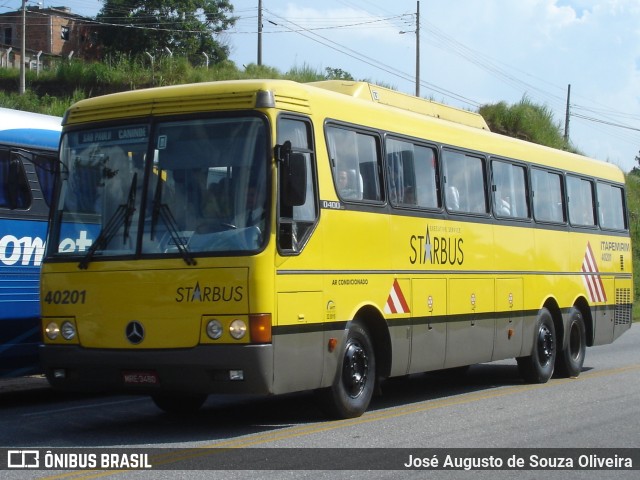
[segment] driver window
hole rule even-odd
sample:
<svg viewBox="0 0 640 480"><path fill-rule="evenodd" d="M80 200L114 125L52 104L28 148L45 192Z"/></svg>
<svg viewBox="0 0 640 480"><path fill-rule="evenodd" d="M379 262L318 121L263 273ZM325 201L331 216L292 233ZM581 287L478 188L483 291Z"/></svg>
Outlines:
<svg viewBox="0 0 640 480"><path fill-rule="evenodd" d="M281 145L287 141L291 142L292 151L304 154L306 162L306 196L303 205L287 206L284 201L279 202L278 229L278 245L282 253L299 253L309 239L317 219L318 213L317 197L315 187L315 158L313 154L313 146L310 123L307 119L281 117L278 122L278 128L277 143ZM283 193L282 185L278 190Z"/></svg>

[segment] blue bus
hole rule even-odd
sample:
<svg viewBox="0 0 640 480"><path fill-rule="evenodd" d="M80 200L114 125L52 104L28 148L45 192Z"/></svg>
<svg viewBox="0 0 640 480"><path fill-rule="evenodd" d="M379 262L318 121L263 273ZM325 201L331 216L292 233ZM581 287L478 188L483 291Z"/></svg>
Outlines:
<svg viewBox="0 0 640 480"><path fill-rule="evenodd" d="M39 373L38 347L41 343L39 296L39 274L46 241L50 203L55 183L61 126L62 118L4 108L0 108L0 377L14 377Z"/></svg>

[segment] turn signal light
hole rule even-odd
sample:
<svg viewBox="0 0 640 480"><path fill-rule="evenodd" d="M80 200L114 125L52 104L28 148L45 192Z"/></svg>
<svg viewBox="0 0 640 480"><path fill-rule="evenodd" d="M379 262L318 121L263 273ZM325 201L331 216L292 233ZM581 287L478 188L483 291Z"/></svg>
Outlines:
<svg viewBox="0 0 640 480"><path fill-rule="evenodd" d="M249 316L250 332L250 338L252 343L271 343L272 339L272 332L271 328L272 324L271 319L271 314L258 314Z"/></svg>

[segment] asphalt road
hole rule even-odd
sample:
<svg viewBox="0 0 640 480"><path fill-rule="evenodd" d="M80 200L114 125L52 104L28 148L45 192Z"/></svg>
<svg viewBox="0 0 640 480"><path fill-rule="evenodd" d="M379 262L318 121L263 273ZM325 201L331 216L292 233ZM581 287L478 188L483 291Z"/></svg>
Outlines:
<svg viewBox="0 0 640 480"><path fill-rule="evenodd" d="M392 478L516 478L520 479L555 478L639 478L638 470L491 470L481 471L402 469L409 456L437 453L441 460L453 449L488 448L487 455L517 448L528 455L544 448L608 448L609 454L631 451L640 456L640 328L636 325L613 344L588 349L582 374L576 379L553 379L545 385L527 385L519 378L515 361L473 366L464 378L452 379L437 375L419 375L385 382L382 396L375 398L368 412L358 419L335 421L325 418L310 393L268 398L211 397L197 415L178 418L161 413L146 397L70 395L52 391L41 378L0 381L0 448L41 450L71 447L71 453L83 447L103 449L129 447L135 453L150 450L150 463L165 470L147 472L100 471L78 472L9 470L1 473L3 478L156 478ZM253 465L257 468L273 467L271 471L221 470L180 471L193 466L196 461L199 468L221 468L220 465ZM215 463L222 458L219 450L188 450L192 448L242 448L227 454L229 463ZM353 464L360 470L338 471L330 469ZM552 450L552 458L564 455L565 450Z"/></svg>

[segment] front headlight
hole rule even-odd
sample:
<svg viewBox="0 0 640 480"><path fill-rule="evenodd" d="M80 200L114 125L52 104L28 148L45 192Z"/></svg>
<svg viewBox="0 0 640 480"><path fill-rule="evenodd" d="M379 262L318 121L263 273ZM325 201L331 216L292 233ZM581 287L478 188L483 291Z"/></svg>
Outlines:
<svg viewBox="0 0 640 480"><path fill-rule="evenodd" d="M212 339L215 340L219 339L223 333L223 327L220 321L214 319L208 322L206 330L207 335Z"/></svg>
<svg viewBox="0 0 640 480"><path fill-rule="evenodd" d="M58 336L60 333L60 329L57 323L53 322L51 322L46 326L45 331L46 336L51 340L55 340Z"/></svg>
<svg viewBox="0 0 640 480"><path fill-rule="evenodd" d="M70 340L74 338L76 334L76 331L75 326L72 322L66 321L64 322L63 322L61 327L60 332L62 336L65 340Z"/></svg>
<svg viewBox="0 0 640 480"><path fill-rule="evenodd" d="M245 335L247 330L247 325L243 320L237 319L230 324L229 330L230 334L234 339L238 340L242 339Z"/></svg>

